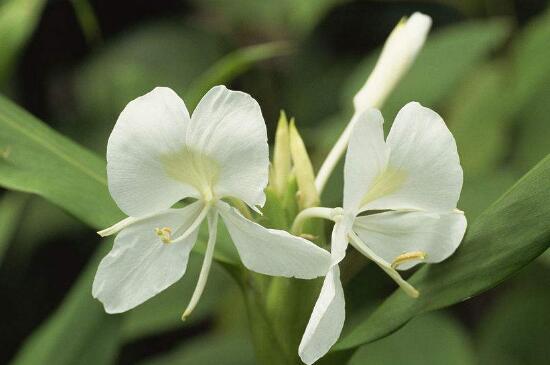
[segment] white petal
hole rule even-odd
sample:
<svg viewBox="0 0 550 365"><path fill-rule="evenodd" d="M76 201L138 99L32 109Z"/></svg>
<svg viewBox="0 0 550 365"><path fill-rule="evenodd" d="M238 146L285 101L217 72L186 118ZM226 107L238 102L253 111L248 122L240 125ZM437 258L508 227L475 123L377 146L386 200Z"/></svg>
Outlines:
<svg viewBox="0 0 550 365"><path fill-rule="evenodd" d="M330 253L307 240L292 235L285 231L266 228L243 217L237 210L222 202L218 204L221 215L243 263L250 270L263 274L275 276L294 277L304 279L310 279L325 275L330 267Z"/></svg>
<svg viewBox="0 0 550 365"><path fill-rule="evenodd" d="M345 318L345 300L338 266L334 266L329 272L325 278L320 295L316 303L305 331L299 346L299 355L303 362L309 365L314 363L328 352L334 343L338 340L344 324Z"/></svg>
<svg viewBox="0 0 550 365"><path fill-rule="evenodd" d="M181 209L170 209L149 218L144 219L124 229L117 235L113 248L108 255L104 257L99 266L93 284L92 294L104 304L107 313L118 313L126 311L142 303L162 291L181 278L185 272L190 251L195 243L198 233L198 227L185 239L176 243L162 243L160 237L156 234L155 229L167 227L171 229L172 236L176 237L184 232L193 222L200 213L202 207L201 203L197 202Z"/></svg>
<svg viewBox="0 0 550 365"><path fill-rule="evenodd" d="M344 210L347 212L355 212L361 204L362 200L370 189L378 176L385 170L389 157L389 149L384 140L383 123L384 121L380 111L370 108L359 114L357 114L355 124L346 155L344 171Z"/></svg>
<svg viewBox="0 0 550 365"><path fill-rule="evenodd" d="M340 220L336 221L332 231L331 238L331 253L332 265L336 265L344 259L348 245L348 233L352 228L353 220L348 215L344 215Z"/></svg>
<svg viewBox="0 0 550 365"><path fill-rule="evenodd" d="M439 214L419 211L391 211L382 213L357 217L353 228L360 238L379 256L390 265L399 256L406 253L423 252L428 255L422 260L405 260L395 268L404 270L422 262L434 263L442 261L451 255L459 245L464 235L467 223L463 213L459 211Z"/></svg>
<svg viewBox="0 0 550 365"><path fill-rule="evenodd" d="M413 102L404 106L399 112L388 136L387 143L390 148L390 156L387 169L383 177L378 180L380 186L374 186L368 194L373 195L367 204L361 209L413 209L443 211L455 209L462 188L463 174L460 164L455 140L441 117L433 111L422 106L418 103ZM378 191L374 195L372 190Z"/></svg>
<svg viewBox="0 0 550 365"><path fill-rule="evenodd" d="M107 168L109 187L110 192L117 204L126 214L136 217L142 216L166 209L182 198L190 196L197 197L196 189L169 176L162 159L179 151L184 147L186 131L189 123L189 115L184 103L170 88L156 88L152 91L130 102L121 113L109 138L107 149Z"/></svg>
<svg viewBox="0 0 550 365"><path fill-rule="evenodd" d="M259 105L251 96L243 92L231 91L223 86L215 86L202 99L193 113L191 122L187 136L187 143L192 149L213 160L217 165L216 175L214 179L214 189L218 197L231 196L242 200L252 207L257 206L263 206L265 200L264 189L267 183L269 162L266 127Z"/></svg>

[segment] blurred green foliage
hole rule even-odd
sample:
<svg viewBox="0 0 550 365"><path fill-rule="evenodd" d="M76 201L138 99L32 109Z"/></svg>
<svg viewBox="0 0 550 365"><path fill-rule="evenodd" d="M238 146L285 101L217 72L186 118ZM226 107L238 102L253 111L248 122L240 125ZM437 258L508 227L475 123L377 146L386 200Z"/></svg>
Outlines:
<svg viewBox="0 0 550 365"><path fill-rule="evenodd" d="M371 71L384 38L400 17L418 9L435 17L435 27L416 63L383 108L387 129L400 106L413 99L440 112L456 137L466 178L459 207L466 212L471 228L463 248L448 262L421 270L415 276L420 288L436 288L432 297L413 306L399 293L391 295L393 284L367 266L347 285L350 329L368 317L367 323L382 323L369 339L388 334L422 311L450 304L493 286L547 248L548 159L487 212L481 213L550 152L550 14L546 1L514 2L441 0L424 2L302 1L179 1L145 5L126 1L115 4L97 1L0 0L0 88L25 109L0 96L0 185L25 193L3 192L0 198L0 289L6 299L0 305L6 315L5 334L0 337L0 361L19 365L50 364L255 364L244 307L238 288L220 265L212 274L204 297L190 321L182 323L178 318L192 291L202 258L193 255L185 278L158 297L126 314L109 316L91 296L91 284L97 263L109 247L78 221L102 229L122 216L106 191L103 156L107 138L119 112L131 100L158 85L173 87L186 101L191 111L202 94L216 82L251 93L260 102L269 130L274 131L281 108L293 115L316 168L350 118L351 98ZM445 363L468 364L542 364L550 357L545 341L549 326L548 261L538 260L506 284L475 299L454 305L450 312L421 315L391 336L344 355L351 364ZM337 205L343 185L337 171L322 198L325 204ZM226 234L222 231L216 257L228 267L236 260ZM64 138L30 114L37 115L71 138ZM392 322L375 311L375 306L389 296L383 307ZM477 269L502 267L501 275ZM64 213L41 198L63 207ZM545 220L533 225L533 215ZM72 139L95 152L91 152L74 143ZM38 78L47 86L39 89Z"/></svg>

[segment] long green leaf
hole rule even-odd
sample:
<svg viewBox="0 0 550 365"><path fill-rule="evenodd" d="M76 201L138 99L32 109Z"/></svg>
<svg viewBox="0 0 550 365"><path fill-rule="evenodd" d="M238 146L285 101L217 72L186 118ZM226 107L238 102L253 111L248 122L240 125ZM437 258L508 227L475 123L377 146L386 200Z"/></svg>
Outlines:
<svg viewBox="0 0 550 365"><path fill-rule="evenodd" d="M410 282L422 293L418 299L411 299L399 289L395 292L369 317L342 337L335 349L346 349L374 341L396 330L417 315L454 304L490 289L518 271L545 251L550 246L550 196L548 192L548 181L550 181L550 156L547 156L476 220L469 230L462 244L454 255L443 263L424 267L412 276Z"/></svg>
<svg viewBox="0 0 550 365"><path fill-rule="evenodd" d="M105 365L112 364L115 360L119 345L119 339L120 317L106 314L101 306L90 295L92 283L99 260L103 257L110 245L104 243L102 247L88 264L85 270L71 290L68 296L57 310L27 341L13 360L12 365L36 365L45 364L68 365L78 364L87 365Z"/></svg>
<svg viewBox="0 0 550 365"><path fill-rule="evenodd" d="M43 7L46 2L45 0L28 0L24 1L16 0L5 0L0 3L0 43L1 47L0 58L0 85L4 83L13 67L14 61L17 55L21 52L22 48L32 33L38 21Z"/></svg>
<svg viewBox="0 0 550 365"><path fill-rule="evenodd" d="M27 194L8 192L1 197L0 202L0 264L1 264L3 256L10 242L18 227L18 223L28 198Z"/></svg>
<svg viewBox="0 0 550 365"><path fill-rule="evenodd" d="M188 106L194 106L198 103L200 99L209 89L217 84L223 84L233 79L244 72L251 66L261 61L288 54L291 50L290 44L283 42L271 42L242 48L228 54L216 62L191 84L185 98L186 102Z"/></svg>
<svg viewBox="0 0 550 365"><path fill-rule="evenodd" d="M124 217L110 196L107 189L105 162L96 155L86 150L75 143L59 134L19 107L0 95L0 149L2 153L0 159L0 185L10 189L35 193L60 206L89 225L97 229L107 226Z"/></svg>

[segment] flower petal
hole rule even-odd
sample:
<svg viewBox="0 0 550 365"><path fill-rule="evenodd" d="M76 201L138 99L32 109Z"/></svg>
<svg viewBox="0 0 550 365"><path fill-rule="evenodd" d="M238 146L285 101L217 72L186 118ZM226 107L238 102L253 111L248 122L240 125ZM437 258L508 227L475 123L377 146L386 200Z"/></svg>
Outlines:
<svg viewBox="0 0 550 365"><path fill-rule="evenodd" d="M464 235L467 223L463 213L459 211L439 214L420 211L390 211L377 214L357 217L353 228L359 237L379 256L389 264L395 263L395 269L404 270L423 262L434 263L442 261L451 255L459 245ZM414 253L425 253L426 257L422 260L416 259ZM401 255L401 259L395 260Z"/></svg>
<svg viewBox="0 0 550 365"><path fill-rule="evenodd" d="M455 208L462 188L463 174L460 164L455 140L441 117L433 111L422 106L418 103L412 102L404 106L399 112L392 127L387 139L387 144L391 149L388 166L386 171L369 193L371 197L361 209L411 209L441 211L448 211Z"/></svg>
<svg viewBox="0 0 550 365"><path fill-rule="evenodd" d="M190 251L195 243L198 233L198 227L185 239L176 243L163 243L155 231L159 228L169 227L174 237L180 235L191 225L202 209L202 204L197 202L181 209L170 209L131 225L124 229L117 235L113 248L109 254L104 257L99 266L93 283L92 294L103 303L106 313L119 313L131 309L147 300L162 291L181 278L185 272Z"/></svg>
<svg viewBox="0 0 550 365"><path fill-rule="evenodd" d="M294 277L304 279L310 279L325 275L329 269L331 261L329 252L302 238L294 236L285 231L266 228L245 218L235 209L220 201L218 205L222 217L244 265L251 270L263 274L275 276Z"/></svg>
<svg viewBox="0 0 550 365"><path fill-rule="evenodd" d="M370 108L356 116L355 124L346 155L344 171L344 210L347 212L354 212L360 207L362 200L372 186L378 176L385 170L389 157L389 149L384 140L383 123L384 121L380 111Z"/></svg>
<svg viewBox="0 0 550 365"><path fill-rule="evenodd" d="M336 221L333 228L331 236L331 255L332 265L336 265L344 259L349 242L348 237L348 233L352 228L353 220L347 215L343 215L341 219Z"/></svg>
<svg viewBox="0 0 550 365"><path fill-rule="evenodd" d="M340 278L339 268L336 264L326 275L320 295L315 305L312 313L299 346L299 355L303 362L309 365L314 363L328 352L334 343L338 340L344 324L345 318L345 302L343 290Z"/></svg>
<svg viewBox="0 0 550 365"><path fill-rule="evenodd" d="M220 197L230 196L242 200L252 207L263 206L265 199L264 189L267 183L269 162L266 127L259 105L249 94L229 90L223 86L215 86L201 100L193 113L191 122L186 139L187 144L190 148L214 161L217 170L213 179L215 192Z"/></svg>
<svg viewBox="0 0 550 365"><path fill-rule="evenodd" d="M110 136L107 148L107 168L109 188L111 194L119 207L128 215L137 217L154 213L169 208L176 202L185 197L198 197L196 189L170 177L162 161L163 156L171 155L181 150L185 142L186 131L189 123L189 115L184 103L171 89L158 87L144 96L139 97L128 104L120 115Z"/></svg>

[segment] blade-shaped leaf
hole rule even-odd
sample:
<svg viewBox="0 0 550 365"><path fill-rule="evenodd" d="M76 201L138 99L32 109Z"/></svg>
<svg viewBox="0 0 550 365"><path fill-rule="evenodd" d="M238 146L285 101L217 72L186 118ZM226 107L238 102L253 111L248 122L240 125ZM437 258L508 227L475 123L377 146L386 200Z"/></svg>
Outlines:
<svg viewBox="0 0 550 365"><path fill-rule="evenodd" d="M98 263L108 249L108 244L103 243L101 248L90 261L85 270L71 290L64 302L57 310L23 345L11 365L32 365L45 364L68 365L74 364L107 365L114 362L119 346L119 333L121 317L106 314L100 304L92 298L91 293L92 283Z"/></svg>
<svg viewBox="0 0 550 365"><path fill-rule="evenodd" d="M550 246L550 196L548 192L548 181L550 181L550 156L547 156L476 220L471 226L462 244L456 253L443 263L424 267L412 276L410 282L422 293L418 299L410 299L401 289L395 292L369 317L342 337L335 349L345 349L374 341L391 333L419 314L451 305L467 299L491 288L498 284L543 253Z"/></svg>
<svg viewBox="0 0 550 365"><path fill-rule="evenodd" d="M2 196L0 200L0 265L4 254L9 245L11 240L17 229L19 220L28 199L28 195L14 192L8 192Z"/></svg>
<svg viewBox="0 0 550 365"><path fill-rule="evenodd" d="M1 47L0 58L0 84L4 83L13 67L13 63L16 57L21 51L25 43L32 33L39 19L43 7L46 2L45 0L27 0L23 2L19 0L7 0L0 3L0 43Z"/></svg>
<svg viewBox="0 0 550 365"><path fill-rule="evenodd" d="M89 225L97 229L105 227L124 217L108 194L105 163L102 159L59 134L7 99L0 96L0 148L3 152L0 159L0 185L10 189L35 193L62 207Z"/></svg>

